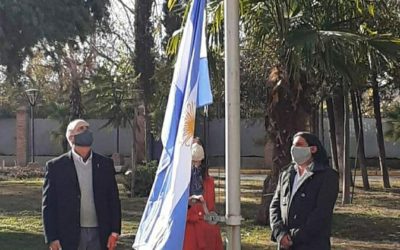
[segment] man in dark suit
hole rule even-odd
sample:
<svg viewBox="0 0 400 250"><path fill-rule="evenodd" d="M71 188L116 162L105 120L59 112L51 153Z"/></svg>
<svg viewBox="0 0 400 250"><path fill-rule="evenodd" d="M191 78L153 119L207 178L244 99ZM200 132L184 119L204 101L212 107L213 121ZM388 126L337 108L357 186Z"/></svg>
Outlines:
<svg viewBox="0 0 400 250"><path fill-rule="evenodd" d="M91 150L93 139L92 133L89 129L89 125L86 121L79 119L71 122L67 128L66 137L71 147L71 151L47 162L43 188L42 210L45 240L51 250L98 250L115 249L121 229L121 209L113 162L111 159L98 154Z"/></svg>

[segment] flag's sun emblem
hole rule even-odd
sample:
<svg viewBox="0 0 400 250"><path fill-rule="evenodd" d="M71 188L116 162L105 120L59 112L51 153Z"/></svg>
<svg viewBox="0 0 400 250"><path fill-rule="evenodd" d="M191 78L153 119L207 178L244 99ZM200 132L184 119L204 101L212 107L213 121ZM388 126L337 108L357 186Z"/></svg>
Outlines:
<svg viewBox="0 0 400 250"><path fill-rule="evenodd" d="M191 102L187 104L187 106L186 113L184 119L184 123L183 140L183 144L187 145L185 146L190 146L192 142L192 138L194 137L195 121L195 112L196 112L194 103L192 102Z"/></svg>

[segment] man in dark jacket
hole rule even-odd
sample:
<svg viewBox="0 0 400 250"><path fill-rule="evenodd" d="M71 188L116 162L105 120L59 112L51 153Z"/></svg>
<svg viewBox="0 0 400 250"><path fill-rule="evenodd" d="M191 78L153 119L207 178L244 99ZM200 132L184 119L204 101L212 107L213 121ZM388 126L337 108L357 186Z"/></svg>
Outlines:
<svg viewBox="0 0 400 250"><path fill-rule="evenodd" d="M121 210L114 168L112 160L96 153L91 150L93 136L86 121L79 119L71 122L68 126L66 136L72 150L67 153L47 162L43 188L42 211L45 240L51 250L82 250L96 250L115 249L121 228Z"/></svg>
<svg viewBox="0 0 400 250"><path fill-rule="evenodd" d="M294 137L291 151L293 163L286 170L281 173L275 194L270 206L270 220L272 232L271 236L272 240L278 242L278 249L303 250L328 250L331 248L330 241L332 216L335 203L337 198L339 185L337 172L330 167L327 155L325 150L317 137L309 133L303 132L299 132Z"/></svg>

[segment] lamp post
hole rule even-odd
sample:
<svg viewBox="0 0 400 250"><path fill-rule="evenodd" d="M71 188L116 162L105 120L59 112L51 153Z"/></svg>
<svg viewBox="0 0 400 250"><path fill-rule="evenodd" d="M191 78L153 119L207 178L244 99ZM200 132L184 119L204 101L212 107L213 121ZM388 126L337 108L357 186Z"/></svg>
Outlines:
<svg viewBox="0 0 400 250"><path fill-rule="evenodd" d="M38 99L39 90L37 89L29 89L25 91L28 101L30 105L31 124L31 162L35 162L35 152L34 145L35 147L34 138L34 106L36 105L37 97Z"/></svg>
<svg viewBox="0 0 400 250"><path fill-rule="evenodd" d="M119 155L119 133L120 121L120 117L119 115L121 111L120 105L122 100L123 95L123 91L120 89L115 89L114 92L114 97L115 103L117 107L118 111L117 128L116 127L117 131L117 143L116 141L117 147L117 152Z"/></svg>

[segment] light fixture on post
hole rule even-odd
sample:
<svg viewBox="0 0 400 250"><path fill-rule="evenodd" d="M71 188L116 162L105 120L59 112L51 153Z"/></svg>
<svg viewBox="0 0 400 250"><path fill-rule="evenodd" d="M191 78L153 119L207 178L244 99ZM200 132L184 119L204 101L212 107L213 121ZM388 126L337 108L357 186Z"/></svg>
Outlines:
<svg viewBox="0 0 400 250"><path fill-rule="evenodd" d="M31 162L35 162L35 151L34 146L35 148L34 137L34 108L36 104L37 99L39 94L39 90L37 89L29 89L25 91L26 96L30 105L31 124L31 148L30 146L31 154Z"/></svg>

